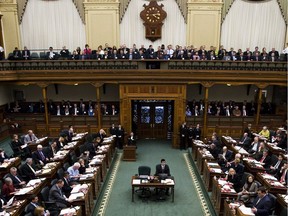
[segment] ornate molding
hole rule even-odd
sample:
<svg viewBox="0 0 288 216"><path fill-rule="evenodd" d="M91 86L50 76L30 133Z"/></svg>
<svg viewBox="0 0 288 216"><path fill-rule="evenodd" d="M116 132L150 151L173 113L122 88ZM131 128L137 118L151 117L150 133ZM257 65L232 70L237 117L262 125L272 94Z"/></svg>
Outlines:
<svg viewBox="0 0 288 216"><path fill-rule="evenodd" d="M101 87L105 84L102 82L90 82L90 84L97 88Z"/></svg>
<svg viewBox="0 0 288 216"><path fill-rule="evenodd" d="M201 83L204 87L208 88L212 87L215 83L216 82L207 81L202 82Z"/></svg>
<svg viewBox="0 0 288 216"><path fill-rule="evenodd" d="M16 3L16 0L0 0L0 4L5 3Z"/></svg>
<svg viewBox="0 0 288 216"><path fill-rule="evenodd" d="M259 89L263 89L267 87L268 86L270 85L267 83L257 83L255 84Z"/></svg>
<svg viewBox="0 0 288 216"><path fill-rule="evenodd" d="M37 83L38 86L42 88L45 88L49 86L49 83L47 82L41 82Z"/></svg>

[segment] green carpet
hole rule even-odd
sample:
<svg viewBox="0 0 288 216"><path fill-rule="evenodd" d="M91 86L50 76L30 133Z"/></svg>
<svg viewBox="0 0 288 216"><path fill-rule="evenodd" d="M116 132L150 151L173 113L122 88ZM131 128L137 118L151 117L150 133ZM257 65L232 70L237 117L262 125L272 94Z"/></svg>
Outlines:
<svg viewBox="0 0 288 216"><path fill-rule="evenodd" d="M191 166L187 151L181 151L177 149L172 149L170 141L150 140L143 140L138 142L137 157L137 162L125 162L116 159L114 173L107 184L107 188L101 201L100 208L94 215L119 216L149 215L154 216L164 216L205 215L211 215L203 198L197 191L201 191L201 188L193 170L193 166ZM135 194L135 203L131 202L131 176L137 174L139 165L146 165L151 167L151 174L155 174L155 167L157 163L158 165L163 157L166 161L170 168L171 173L175 179L175 200L172 204L170 195L165 201L157 201L149 199L148 201L144 201Z"/></svg>

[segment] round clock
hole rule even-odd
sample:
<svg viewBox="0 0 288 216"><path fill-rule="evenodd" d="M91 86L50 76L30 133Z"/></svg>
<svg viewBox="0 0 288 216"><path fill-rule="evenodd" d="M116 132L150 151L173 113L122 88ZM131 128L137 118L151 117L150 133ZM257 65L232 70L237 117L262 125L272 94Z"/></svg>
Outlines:
<svg viewBox="0 0 288 216"><path fill-rule="evenodd" d="M157 39L161 38L161 29L163 24L163 20L167 17L167 13L163 10L164 5L163 4L159 5L158 4L156 0L149 1L149 5L143 5L144 9L145 10L141 11L140 16L144 22L145 29L145 37L150 40L153 41L157 40Z"/></svg>

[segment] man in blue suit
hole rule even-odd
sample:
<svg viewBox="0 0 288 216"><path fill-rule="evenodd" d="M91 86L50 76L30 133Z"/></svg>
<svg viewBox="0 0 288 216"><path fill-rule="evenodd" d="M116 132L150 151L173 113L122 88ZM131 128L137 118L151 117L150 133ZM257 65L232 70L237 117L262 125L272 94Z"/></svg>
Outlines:
<svg viewBox="0 0 288 216"><path fill-rule="evenodd" d="M252 212L257 216L269 216L269 212L271 207L272 202L266 192L266 189L263 187L259 187L257 191L258 195L258 197L254 200L253 205Z"/></svg>

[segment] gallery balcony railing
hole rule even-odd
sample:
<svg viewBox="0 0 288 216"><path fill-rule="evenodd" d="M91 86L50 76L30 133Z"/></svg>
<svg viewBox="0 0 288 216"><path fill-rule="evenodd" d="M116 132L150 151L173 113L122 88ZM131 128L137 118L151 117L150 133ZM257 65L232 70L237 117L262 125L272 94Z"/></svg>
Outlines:
<svg viewBox="0 0 288 216"><path fill-rule="evenodd" d="M208 61L180 60L160 60L153 59L149 60L42 60L10 61L8 60L0 61L0 71L31 71L35 70L39 71L78 70L131 70L152 69L175 70L209 70L213 71L220 70L225 71L229 70L238 71L287 71L287 62L273 62L239 61Z"/></svg>

